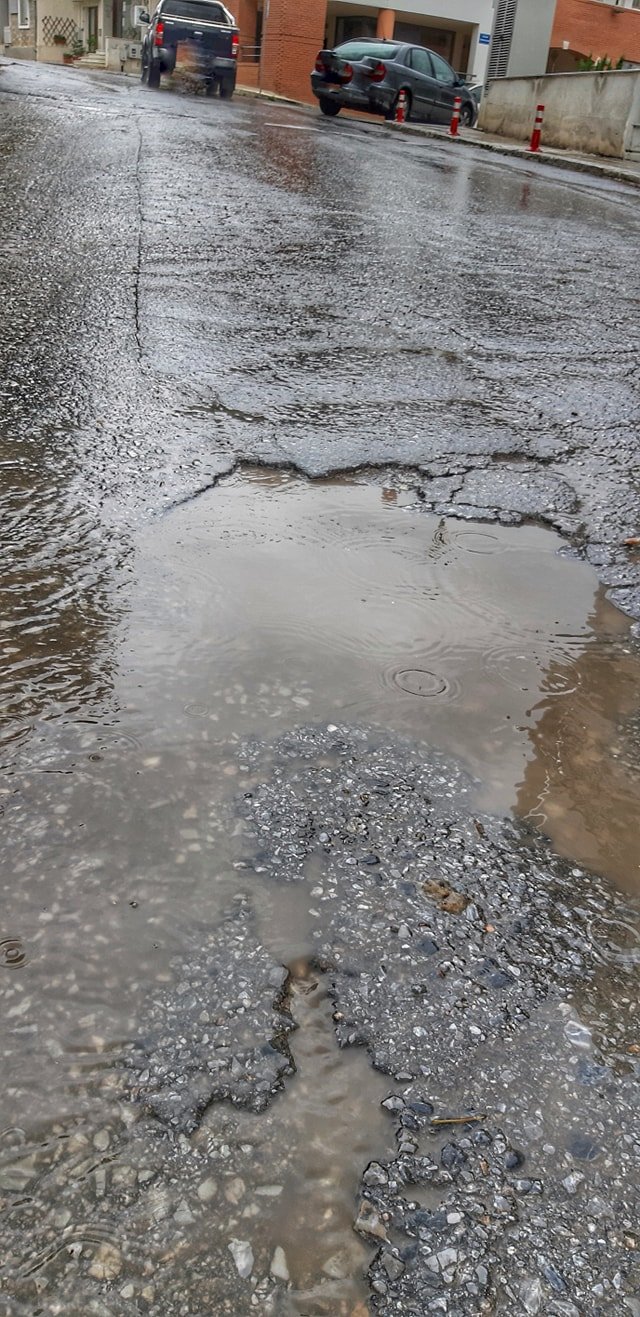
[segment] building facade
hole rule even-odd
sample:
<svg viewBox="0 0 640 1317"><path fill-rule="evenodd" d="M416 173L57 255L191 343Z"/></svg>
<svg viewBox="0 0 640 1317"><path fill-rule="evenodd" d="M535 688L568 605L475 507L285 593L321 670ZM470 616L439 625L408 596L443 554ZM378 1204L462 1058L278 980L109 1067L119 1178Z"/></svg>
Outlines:
<svg viewBox="0 0 640 1317"><path fill-rule="evenodd" d="M37 22L37 0L5 0L5 4L0 2L0 15L2 44L0 50L10 51L14 58L35 59L37 44L36 26Z"/></svg>
<svg viewBox="0 0 640 1317"><path fill-rule="evenodd" d="M294 99L311 100L310 74L319 50L357 36L377 36L414 42L438 51L458 71L473 80L482 81L485 74L493 20L493 0L409 0L409 4L394 7L373 5L366 0L239 0L236 7L241 36L240 80Z"/></svg>
<svg viewBox="0 0 640 1317"><path fill-rule="evenodd" d="M494 0L409 0L394 7L372 4L367 0L226 0L240 28L239 82L293 99L312 101L309 78L319 50L356 36L377 36L421 44L437 51L460 73L477 82L484 80L491 39ZM50 62L62 62L66 48L79 40L88 52L105 53L110 67L113 46L140 40L140 31L134 25L133 0L100 0L87 4L80 0L0 0L8 7L11 30L11 53L17 53L18 43L26 55Z"/></svg>
<svg viewBox="0 0 640 1317"><path fill-rule="evenodd" d="M14 57L36 58L47 63L62 63L66 54L78 43L90 54L94 53L99 67L104 61L104 54L110 44L139 43L141 39L140 27L135 25L134 0L99 0L88 4L81 0L0 0L0 23L3 16L3 5L7 11L7 19L0 32L4 40L0 49ZM117 60L113 66L120 66Z"/></svg>
<svg viewBox="0 0 640 1317"><path fill-rule="evenodd" d="M492 36L487 72L489 79L528 76L544 73L547 67L548 55L556 5L556 0L496 0Z"/></svg>
<svg viewBox="0 0 640 1317"><path fill-rule="evenodd" d="M548 68L548 72L571 72L576 70L580 61L590 57L596 60L606 58L615 66L621 59L624 65L640 64L640 0L599 0L558 0L551 37Z"/></svg>

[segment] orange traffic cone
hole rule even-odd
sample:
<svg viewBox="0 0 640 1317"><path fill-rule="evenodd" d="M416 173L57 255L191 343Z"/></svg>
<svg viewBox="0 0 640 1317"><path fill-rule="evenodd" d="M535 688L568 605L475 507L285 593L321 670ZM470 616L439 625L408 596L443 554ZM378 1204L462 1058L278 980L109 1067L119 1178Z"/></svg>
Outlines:
<svg viewBox="0 0 640 1317"><path fill-rule="evenodd" d="M404 124L406 119L407 101L406 91L403 89L398 93L398 97L396 102L395 117L394 121L398 124Z"/></svg>

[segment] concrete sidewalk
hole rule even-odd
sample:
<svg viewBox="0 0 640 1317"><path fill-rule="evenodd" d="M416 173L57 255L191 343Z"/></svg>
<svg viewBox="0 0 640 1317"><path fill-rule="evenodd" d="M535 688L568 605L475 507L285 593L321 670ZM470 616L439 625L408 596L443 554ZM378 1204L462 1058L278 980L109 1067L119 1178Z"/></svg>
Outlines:
<svg viewBox="0 0 640 1317"><path fill-rule="evenodd" d="M535 167L539 162L588 174L640 188L640 162L627 161L612 157L603 157L556 148L545 148L543 144L539 152L533 156L522 141L485 133L477 129L461 129L455 143L462 148L469 145L491 152L520 159ZM375 116L344 110L340 117L367 127L376 126L383 130L415 136L422 136L443 142L453 142L446 127L410 123L402 125L387 122ZM310 114L314 114L314 107L306 103L295 101L253 88L238 85L237 93L285 105Z"/></svg>

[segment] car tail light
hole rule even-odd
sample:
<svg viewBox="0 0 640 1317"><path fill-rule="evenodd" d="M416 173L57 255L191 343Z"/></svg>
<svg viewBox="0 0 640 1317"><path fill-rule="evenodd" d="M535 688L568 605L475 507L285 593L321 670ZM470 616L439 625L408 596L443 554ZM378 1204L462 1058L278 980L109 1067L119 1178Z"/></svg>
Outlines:
<svg viewBox="0 0 640 1317"><path fill-rule="evenodd" d="M316 60L315 65L315 71L319 74L324 74L326 71L326 66L322 57L322 52L320 52Z"/></svg>
<svg viewBox="0 0 640 1317"><path fill-rule="evenodd" d="M164 25L163 21L159 20L156 25L154 41L154 46L161 46L163 42L164 32Z"/></svg>
<svg viewBox="0 0 640 1317"><path fill-rule="evenodd" d="M345 63L339 73L340 82L347 83L353 78L353 67L349 63Z"/></svg>
<svg viewBox="0 0 640 1317"><path fill-rule="evenodd" d="M385 64L379 61L374 67L368 70L368 75L373 82L380 82L385 78L387 70Z"/></svg>
<svg viewBox="0 0 640 1317"><path fill-rule="evenodd" d="M231 58L237 58L239 53L239 35L236 33L232 35L231 46Z"/></svg>

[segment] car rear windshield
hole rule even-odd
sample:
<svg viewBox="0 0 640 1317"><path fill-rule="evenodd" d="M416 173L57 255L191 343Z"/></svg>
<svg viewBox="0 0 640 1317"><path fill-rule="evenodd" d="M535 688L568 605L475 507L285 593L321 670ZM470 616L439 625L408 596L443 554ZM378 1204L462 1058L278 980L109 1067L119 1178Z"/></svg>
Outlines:
<svg viewBox="0 0 640 1317"><path fill-rule="evenodd" d="M226 24L228 20L225 10L219 4L203 3L198 3L198 0L165 0L162 10L163 15L194 20L198 22L208 22Z"/></svg>
<svg viewBox="0 0 640 1317"><path fill-rule="evenodd" d="M350 61L359 61L369 57L379 60L394 61L400 46L385 42L378 43L369 41L359 41L353 40L337 47L335 52L340 58Z"/></svg>

